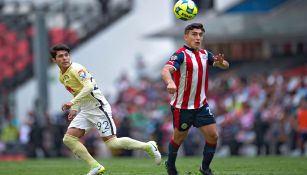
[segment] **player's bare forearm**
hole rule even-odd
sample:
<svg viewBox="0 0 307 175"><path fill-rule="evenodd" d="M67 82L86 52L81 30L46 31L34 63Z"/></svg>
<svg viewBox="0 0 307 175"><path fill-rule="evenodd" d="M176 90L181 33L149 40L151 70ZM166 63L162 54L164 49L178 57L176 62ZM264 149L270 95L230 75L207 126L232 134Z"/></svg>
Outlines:
<svg viewBox="0 0 307 175"><path fill-rule="evenodd" d="M167 86L167 89L168 93L173 94L176 92L177 88L173 80L171 75L175 70L174 68L168 65L165 65L161 73L162 78Z"/></svg>
<svg viewBox="0 0 307 175"><path fill-rule="evenodd" d="M171 74L172 73L171 69L173 69L171 66L167 65L165 65L161 72L161 74L162 78L166 85L167 84L168 84L172 81L173 81Z"/></svg>

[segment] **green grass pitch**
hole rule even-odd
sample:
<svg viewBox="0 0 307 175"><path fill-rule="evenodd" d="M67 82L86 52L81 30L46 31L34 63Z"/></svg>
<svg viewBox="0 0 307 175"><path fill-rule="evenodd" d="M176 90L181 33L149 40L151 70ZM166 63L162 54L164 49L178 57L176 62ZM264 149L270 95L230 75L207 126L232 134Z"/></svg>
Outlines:
<svg viewBox="0 0 307 175"><path fill-rule="evenodd" d="M212 164L212 168L216 175L307 175L307 157L258 157L254 158L242 157L229 157L225 158L215 158ZM30 160L14 162L0 162L0 175L85 175L87 172L87 168L84 162L80 160L70 159L38 159L36 160ZM107 159L98 159L106 168L108 170L107 175L167 175L164 166L156 166L152 160L148 158L111 158ZM180 175L197 175L201 159L200 157L179 157L177 163L177 167L179 171Z"/></svg>

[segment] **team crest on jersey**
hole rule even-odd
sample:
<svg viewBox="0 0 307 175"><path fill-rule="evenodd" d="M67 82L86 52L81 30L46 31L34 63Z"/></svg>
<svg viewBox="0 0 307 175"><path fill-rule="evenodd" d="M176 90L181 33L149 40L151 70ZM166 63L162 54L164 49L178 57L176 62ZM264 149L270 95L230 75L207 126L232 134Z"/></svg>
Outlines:
<svg viewBox="0 0 307 175"><path fill-rule="evenodd" d="M78 71L79 77L82 79L86 78L86 72L82 69Z"/></svg>
<svg viewBox="0 0 307 175"><path fill-rule="evenodd" d="M64 75L63 79L65 80L69 79L69 76L68 75Z"/></svg>
<svg viewBox="0 0 307 175"><path fill-rule="evenodd" d="M182 123L184 124L181 124L181 129L187 129L188 125L186 123Z"/></svg>
<svg viewBox="0 0 307 175"><path fill-rule="evenodd" d="M177 58L177 55L172 55L170 58L171 61L177 60L178 56Z"/></svg>

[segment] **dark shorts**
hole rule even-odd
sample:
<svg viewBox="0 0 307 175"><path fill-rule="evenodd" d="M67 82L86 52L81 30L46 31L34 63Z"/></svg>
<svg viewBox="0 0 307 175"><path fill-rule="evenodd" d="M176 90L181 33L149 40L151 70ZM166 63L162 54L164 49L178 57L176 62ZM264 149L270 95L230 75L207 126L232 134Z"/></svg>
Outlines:
<svg viewBox="0 0 307 175"><path fill-rule="evenodd" d="M304 143L305 142L307 141L307 132L302 132L301 134L300 132L301 139Z"/></svg>
<svg viewBox="0 0 307 175"><path fill-rule="evenodd" d="M216 123L214 116L211 112L209 107L208 105L204 105L203 107L196 109L180 109L172 107L171 106L171 110L173 115L173 127L178 129L180 131L185 131L189 129L192 125L197 128L207 125L211 124Z"/></svg>

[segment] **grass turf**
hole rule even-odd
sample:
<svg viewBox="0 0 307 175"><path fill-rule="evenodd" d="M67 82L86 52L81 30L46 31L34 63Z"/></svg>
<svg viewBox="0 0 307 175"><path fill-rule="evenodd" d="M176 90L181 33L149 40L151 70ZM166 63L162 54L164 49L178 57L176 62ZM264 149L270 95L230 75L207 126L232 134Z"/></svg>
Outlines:
<svg viewBox="0 0 307 175"><path fill-rule="evenodd" d="M253 158L243 157L227 157L225 158L216 158L214 159L211 167L216 175L291 175L307 175L307 157L257 157ZM70 159L34 159L32 160L14 162L0 162L0 175L75 175L85 175L88 169L85 163L80 160ZM109 172L105 174L114 175L167 175L163 165L159 166L154 165L153 160L143 158L112 158L108 159L98 159L105 166L108 171ZM197 175L199 166L201 161L201 157L179 157L177 161L177 167L181 175Z"/></svg>

